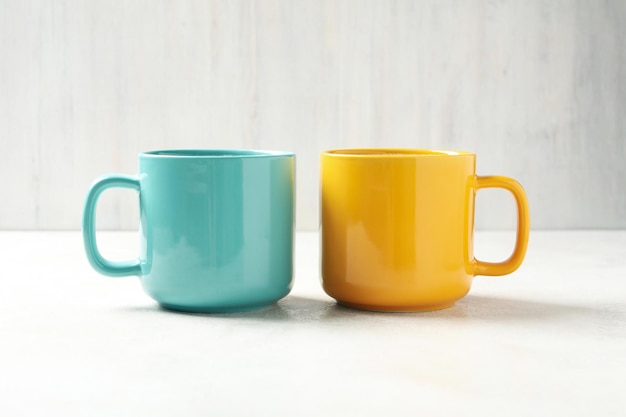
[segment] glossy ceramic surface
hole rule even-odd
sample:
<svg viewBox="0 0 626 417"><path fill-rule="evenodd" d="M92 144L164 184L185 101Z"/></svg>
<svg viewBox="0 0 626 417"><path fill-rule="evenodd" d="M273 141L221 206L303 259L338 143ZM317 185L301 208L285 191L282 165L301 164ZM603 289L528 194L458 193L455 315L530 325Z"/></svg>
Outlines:
<svg viewBox="0 0 626 417"><path fill-rule="evenodd" d="M165 308L199 312L222 312L248 310L269 305L288 294L292 286L295 157L292 153L236 150L173 150L142 153L139 157L139 173L137 177L115 174L104 177L95 182L87 195L83 217L83 238L88 260L99 273L111 276L140 275L144 290ZM94 214L100 192L112 187L132 188L139 192L140 205L141 249L137 259L126 262L112 262L101 257L96 244Z"/></svg>
<svg viewBox="0 0 626 417"><path fill-rule="evenodd" d="M529 211L526 196L520 184L506 176L475 176L476 155L472 153L406 149L350 149L324 152L321 157L321 205L322 285L327 294L346 306L370 310L409 311L442 309L450 306L468 293L474 275L504 275L517 270L525 255L529 231ZM518 221L516 245L510 258L500 263L487 263L473 258L474 201L477 190L489 187L500 187L512 192L518 206Z"/></svg>

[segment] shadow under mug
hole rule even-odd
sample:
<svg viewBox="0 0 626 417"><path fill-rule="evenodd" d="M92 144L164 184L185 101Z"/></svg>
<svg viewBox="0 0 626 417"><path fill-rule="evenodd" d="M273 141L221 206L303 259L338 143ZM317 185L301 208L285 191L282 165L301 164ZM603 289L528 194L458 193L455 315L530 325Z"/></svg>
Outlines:
<svg viewBox="0 0 626 417"><path fill-rule="evenodd" d="M519 267L525 257L529 233L529 208L524 190L516 180L501 176L479 176L475 174L476 155L472 153L411 149L335 149L321 155L321 223L322 285L327 294L346 306L361 309L387 311L413 311L443 309L468 294L474 275L503 275L511 273ZM511 191L517 204L518 214L516 243L512 254L505 262L493 263L476 260L473 254L474 206L476 192L480 189L498 187Z"/></svg>
<svg viewBox="0 0 626 417"><path fill-rule="evenodd" d="M293 280L294 196L295 155L291 152L239 150L200 149L196 150L164 150L147 152L139 154L139 172L137 176L111 174L98 179L91 187L86 198L83 214L83 239L87 258L96 271L109 276L139 276L145 292L167 309L195 312L222 312L251 310L273 304L291 291ZM139 195L141 245L139 257L127 262L109 261L101 255L96 244L95 209L100 193L114 187L135 189Z"/></svg>

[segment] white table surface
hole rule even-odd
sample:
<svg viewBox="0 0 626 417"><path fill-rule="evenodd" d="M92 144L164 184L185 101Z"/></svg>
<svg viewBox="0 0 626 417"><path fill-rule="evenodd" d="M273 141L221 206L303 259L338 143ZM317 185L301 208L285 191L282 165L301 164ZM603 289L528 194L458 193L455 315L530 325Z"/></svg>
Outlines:
<svg viewBox="0 0 626 417"><path fill-rule="evenodd" d="M106 278L93 271L85 259L79 232L0 232L0 415L129 416L257 415L294 416L374 415L381 416L626 416L626 231L580 231L546 232L533 231L526 260L520 270L507 277L477 277L469 295L450 309L425 313L374 313L351 310L336 305L320 288L318 234L297 233L295 286L291 294L272 307L254 312L215 315L185 314L163 311L143 293L137 278ZM476 236L477 255L488 261L506 257L514 235L509 232L478 232ZM136 254L138 239L135 233L110 232L98 234L105 255L128 259Z"/></svg>

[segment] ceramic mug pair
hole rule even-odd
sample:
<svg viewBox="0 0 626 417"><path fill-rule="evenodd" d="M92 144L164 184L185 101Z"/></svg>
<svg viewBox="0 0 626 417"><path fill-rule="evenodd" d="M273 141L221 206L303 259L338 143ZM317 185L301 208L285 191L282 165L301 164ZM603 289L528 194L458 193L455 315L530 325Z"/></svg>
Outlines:
<svg viewBox="0 0 626 417"><path fill-rule="evenodd" d="M289 152L241 150L169 150L146 152L139 155L139 172L137 176L114 174L99 178L89 189L83 212L83 237L87 258L96 271L108 276L139 276L145 292L166 309L196 312L225 312L249 310L271 305L290 293L293 282L294 200L295 154ZM475 172L476 155L472 153L408 149L371 149L330 150L321 155L321 279L324 290L341 304L360 309L383 311L411 311L443 309L466 295L475 275L505 275L516 270L524 259L529 233L529 209L524 189L514 179L498 176L477 176ZM139 257L127 262L110 262L101 255L96 244L95 211L98 198L103 191L111 187L131 188L139 193L141 243ZM490 187L504 188L514 195L518 210L517 237L513 254L503 263L488 263L475 259L473 251L474 203L477 190Z"/></svg>

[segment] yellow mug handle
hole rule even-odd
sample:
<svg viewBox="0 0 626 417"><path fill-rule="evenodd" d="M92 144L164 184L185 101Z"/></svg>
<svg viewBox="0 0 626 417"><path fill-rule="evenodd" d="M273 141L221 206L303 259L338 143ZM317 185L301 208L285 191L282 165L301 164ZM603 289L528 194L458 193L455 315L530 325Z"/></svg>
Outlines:
<svg viewBox="0 0 626 417"><path fill-rule="evenodd" d="M511 178L502 176L477 176L476 190L487 188L502 188L510 191L513 195L517 205L517 211L518 215L516 241L513 252L509 258L505 261L496 263L485 262L475 259L474 275L498 276L512 273L521 265L526 253L528 242L530 226L529 206L525 192L522 186L515 180Z"/></svg>

